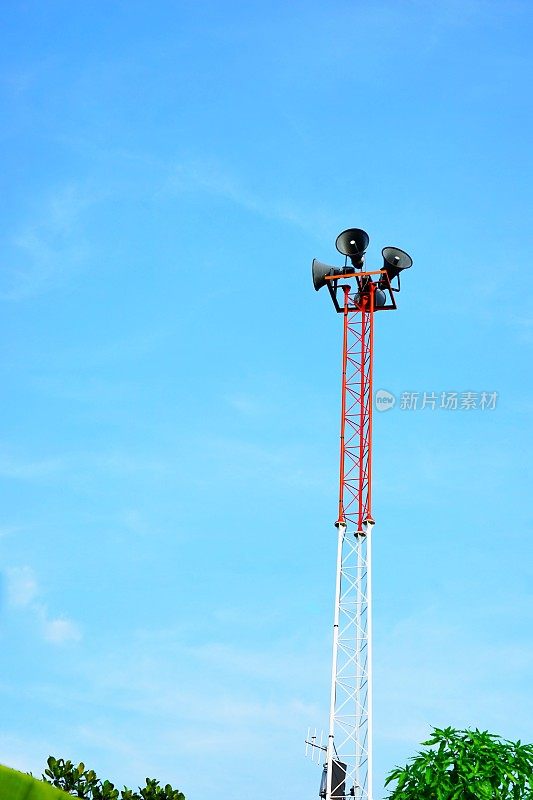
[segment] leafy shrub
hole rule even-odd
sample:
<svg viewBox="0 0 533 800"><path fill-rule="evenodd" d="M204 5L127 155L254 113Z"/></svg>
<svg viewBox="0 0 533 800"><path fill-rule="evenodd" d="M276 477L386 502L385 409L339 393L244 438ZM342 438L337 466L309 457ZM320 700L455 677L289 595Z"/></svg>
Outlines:
<svg viewBox="0 0 533 800"><path fill-rule="evenodd" d="M93 770L87 770L83 762L76 766L69 760L60 759L50 756L47 760L48 767L42 776L43 780L64 791L76 797L88 800L185 800L184 794L170 785L160 786L158 780L147 778L145 786L135 791L125 787L121 790L117 789L109 780L102 781L98 778Z"/></svg>
<svg viewBox="0 0 533 800"><path fill-rule="evenodd" d="M422 743L427 749L421 751L403 768L397 767L387 776L386 785L396 780L396 785L387 800L533 800L533 745L508 741L486 731L472 730L459 730L449 727L445 729L434 728L431 738Z"/></svg>

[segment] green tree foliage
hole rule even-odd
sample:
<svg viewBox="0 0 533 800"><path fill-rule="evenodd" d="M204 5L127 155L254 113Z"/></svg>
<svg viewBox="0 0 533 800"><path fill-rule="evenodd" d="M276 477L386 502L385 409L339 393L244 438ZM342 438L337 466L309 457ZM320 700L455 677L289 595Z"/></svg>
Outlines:
<svg viewBox="0 0 533 800"><path fill-rule="evenodd" d="M170 785L160 786L158 780L146 778L146 786L135 791L125 787L121 790L117 789L109 780L102 781L98 778L93 770L87 770L82 762L76 766L72 762L50 756L47 761L48 767L42 776L43 780L64 791L76 797L88 800L185 800L184 794Z"/></svg>
<svg viewBox="0 0 533 800"><path fill-rule="evenodd" d="M457 730L450 727L445 729L434 728L431 738L422 743L426 749L422 750L403 768L396 767L387 777L386 785L397 781L387 800L533 800L533 745L509 741L485 731L473 730Z"/></svg>

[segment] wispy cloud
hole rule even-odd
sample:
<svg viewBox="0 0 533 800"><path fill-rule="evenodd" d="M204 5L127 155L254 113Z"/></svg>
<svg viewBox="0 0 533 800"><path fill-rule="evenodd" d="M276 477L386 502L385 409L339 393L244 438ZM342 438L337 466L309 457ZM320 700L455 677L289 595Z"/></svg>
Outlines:
<svg viewBox="0 0 533 800"><path fill-rule="evenodd" d="M303 749L303 738L309 724L316 720L319 711L305 697L305 688L313 679L316 652L292 639L259 644L189 643L179 629L131 634L107 644L93 641L84 658L71 663L77 674L61 684L46 684L39 680L25 688L25 697L47 709L49 718L57 721L50 726L50 740L61 739L64 757L88 759L87 752L92 752L92 765L118 783L122 780L130 784L151 774L187 788L188 797L206 797L206 783L225 785L231 782L233 756L237 751L240 758L254 763L268 752L268 758L279 757L279 741L288 741ZM209 775L198 776L198 767L208 755L210 760ZM34 767L26 761L25 768Z"/></svg>
<svg viewBox="0 0 533 800"><path fill-rule="evenodd" d="M45 767L46 759L50 752L51 741L26 734L24 736L16 735L12 730L8 731L0 731L0 741L1 763L7 765L12 768L22 771L33 770L35 775L40 775Z"/></svg>
<svg viewBox="0 0 533 800"><path fill-rule="evenodd" d="M418 613L399 622L379 644L376 655L376 697L380 697L377 728L388 741L409 742L414 747L430 724L486 727L506 735L513 732L500 729L513 716L516 732L526 734L533 712L532 698L519 695L515 689L533 668L533 648L525 636L515 641L491 641L482 633L477 634L457 619L447 618L437 608L425 608Z"/></svg>
<svg viewBox="0 0 533 800"><path fill-rule="evenodd" d="M208 459L213 468L219 469L225 476L232 476L235 480L244 481L250 479L254 481L269 482L271 486L282 485L295 487L323 489L323 467L318 461L318 457L311 448L301 445L260 443L238 438L224 437L213 437L200 445L204 458Z"/></svg>
<svg viewBox="0 0 533 800"><path fill-rule="evenodd" d="M104 392L107 386L108 393L132 387L128 384L117 382L98 383L80 380L79 375L72 375L73 369L83 362L85 368L98 368L118 364L123 365L127 362L135 362L159 350L171 331L171 327L162 325L155 328L133 331L126 337L106 338L99 343L92 339L81 346L73 346L68 341L62 349L56 348L36 351L34 357L36 366L42 367L43 362L48 366L44 377L41 372L35 382L38 387L43 389L52 396L69 398L77 398L95 393L97 397ZM64 374L65 369L69 369L68 381ZM54 370L61 370L60 374L54 374Z"/></svg>
<svg viewBox="0 0 533 800"><path fill-rule="evenodd" d="M225 401L235 410L245 416L257 416L264 412L266 405L264 400L259 397L250 394L240 393L234 393L226 396Z"/></svg>
<svg viewBox="0 0 533 800"><path fill-rule="evenodd" d="M6 280L0 292L0 299L16 301L32 297L64 279L65 275L78 270L88 256L89 248L84 232L82 221L83 212L100 198L99 194L80 184L69 184L53 191L43 200L33 219L23 224L2 245L2 271Z"/></svg>
<svg viewBox="0 0 533 800"><path fill-rule="evenodd" d="M38 587L36 579L32 569L27 566L9 569L7 575L8 579L7 586L7 591L8 603L15 608L25 608L31 605L38 593Z"/></svg>
<svg viewBox="0 0 533 800"><path fill-rule="evenodd" d="M150 536L154 534L154 526L152 522L148 521L140 510L135 508L128 508L119 514L117 521L129 532L141 537Z"/></svg>
<svg viewBox="0 0 533 800"><path fill-rule="evenodd" d="M0 539L10 536L26 529L26 526L5 524L0 524Z"/></svg>
<svg viewBox="0 0 533 800"><path fill-rule="evenodd" d="M47 478L54 475L60 474L65 468L65 460L59 457L47 459L25 460L5 453L0 455L0 476L5 478L25 480L30 480Z"/></svg>
<svg viewBox="0 0 533 800"><path fill-rule="evenodd" d="M61 644L72 641L77 641L81 639L81 633L77 625L66 616L55 616L51 615L46 604L41 600L41 594L37 579L32 568L26 565L24 566L11 568L6 571L7 583L7 598L8 606L18 612L27 612L37 624L40 634L44 640L53 644Z"/></svg>
<svg viewBox="0 0 533 800"><path fill-rule="evenodd" d="M221 163L213 161L192 159L188 162L169 167L169 175L161 191L170 194L190 192L197 192L224 198L239 207L268 219L280 220L304 230L315 238L327 235L336 224L334 211L328 212L316 208L316 204L304 208L300 202L286 196L270 197L256 192L249 188L244 181Z"/></svg>
<svg viewBox="0 0 533 800"><path fill-rule="evenodd" d="M67 476L75 480L77 477L104 472L115 474L134 474L151 473L161 475L170 473L171 465L161 458L133 454L119 449L99 452L91 452L69 453L42 459L25 458L8 452L0 453L0 477L17 480L34 481L46 481Z"/></svg>
<svg viewBox="0 0 533 800"><path fill-rule="evenodd" d="M79 641L81 638L81 633L77 625L71 620L65 617L60 617L52 619L48 618L46 608L42 605L40 608L40 619L42 628L43 638L50 643L59 644L69 641Z"/></svg>

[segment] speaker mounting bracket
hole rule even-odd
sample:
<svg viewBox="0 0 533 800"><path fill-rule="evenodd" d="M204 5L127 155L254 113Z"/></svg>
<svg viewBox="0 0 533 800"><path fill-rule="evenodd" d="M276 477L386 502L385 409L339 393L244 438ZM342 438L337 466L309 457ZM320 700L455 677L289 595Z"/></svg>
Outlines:
<svg viewBox="0 0 533 800"><path fill-rule="evenodd" d="M394 293L396 290L391 287L389 276L385 270L368 271L357 271L340 275L326 275L324 278L335 309L337 313L345 313L344 296L344 287L348 284L339 283L340 280L345 281L352 279L357 282L358 292L363 293L367 289L370 283L379 284L379 288L388 296L388 300L384 305L375 307L373 311L396 310L397 308ZM346 309L351 312L362 310L357 304L353 303ZM341 292L342 305L339 303L338 294L339 289Z"/></svg>

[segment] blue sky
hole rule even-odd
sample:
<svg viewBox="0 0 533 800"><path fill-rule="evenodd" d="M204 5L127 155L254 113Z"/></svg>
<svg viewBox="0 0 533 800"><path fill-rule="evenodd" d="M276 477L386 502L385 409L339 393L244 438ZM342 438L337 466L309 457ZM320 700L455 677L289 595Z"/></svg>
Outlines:
<svg viewBox="0 0 533 800"><path fill-rule="evenodd" d="M340 323L325 294L315 294L309 277L312 257L336 264L335 235L348 226L364 227L372 237L366 264L378 268L383 245L401 246L414 256L414 266L403 282L398 312L376 318L375 386L392 392L498 392L495 410L393 409L375 418L375 798L380 798L385 772L411 755L431 725L483 726L510 738L533 741L532 668L531 409L531 294L528 288L531 214L530 87L533 12L528 2L202 2L51 2L6 2L0 11L0 71L3 190L1 194L1 477L0 761L39 774L49 753L82 760L118 784L136 785L150 774L182 788L189 800L316 797L321 772L303 757L306 728L326 726L333 589L339 405Z"/></svg>

